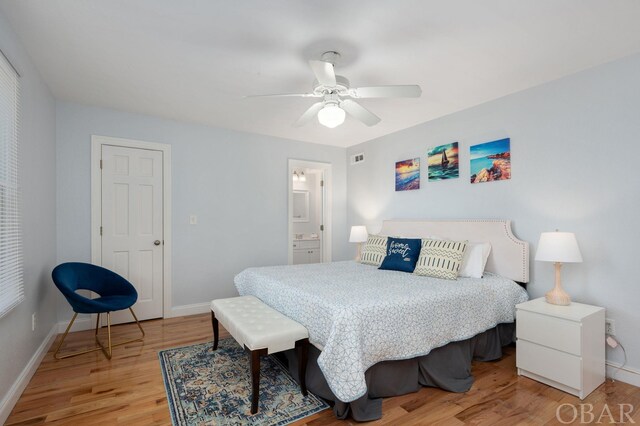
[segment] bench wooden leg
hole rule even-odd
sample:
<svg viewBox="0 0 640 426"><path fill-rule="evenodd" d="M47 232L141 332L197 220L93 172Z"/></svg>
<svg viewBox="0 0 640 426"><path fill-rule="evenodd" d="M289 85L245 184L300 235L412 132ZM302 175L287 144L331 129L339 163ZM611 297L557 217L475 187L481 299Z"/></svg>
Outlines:
<svg viewBox="0 0 640 426"><path fill-rule="evenodd" d="M251 360L252 391L251 410L251 414L256 414L258 410L259 397L260 369L260 357L263 355L267 355L268 353L267 349L249 350L245 345L245 349L249 352Z"/></svg>
<svg viewBox="0 0 640 426"><path fill-rule="evenodd" d="M211 319L213 331L214 338L213 343L213 350L217 350L219 339L219 323L215 316L214 312L212 310L211 312Z"/></svg>
<svg viewBox="0 0 640 426"><path fill-rule="evenodd" d="M308 355L308 348L309 342L308 338L306 338L296 342L297 355L298 361L298 374L300 382L301 391L304 396L307 396L306 379L306 370Z"/></svg>

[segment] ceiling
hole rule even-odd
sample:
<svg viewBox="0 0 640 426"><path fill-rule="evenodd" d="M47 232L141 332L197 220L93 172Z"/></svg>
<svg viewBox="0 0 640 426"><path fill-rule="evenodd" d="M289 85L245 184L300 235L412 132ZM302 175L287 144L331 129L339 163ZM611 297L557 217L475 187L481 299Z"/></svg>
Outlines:
<svg viewBox="0 0 640 426"><path fill-rule="evenodd" d="M0 8L20 37L56 98L104 107L297 140L340 146L349 146L396 131L640 51L640 2L635 0L393 0L269 0L216 1L206 0L0 0ZM315 98L243 98L249 94L308 92L314 76L305 61L318 58L326 50L338 50L343 56L335 69L357 87L390 84L421 84L424 93L419 99L367 99L359 101L383 120L371 128L349 117L342 126L329 130L315 121L299 129L291 125Z"/></svg>

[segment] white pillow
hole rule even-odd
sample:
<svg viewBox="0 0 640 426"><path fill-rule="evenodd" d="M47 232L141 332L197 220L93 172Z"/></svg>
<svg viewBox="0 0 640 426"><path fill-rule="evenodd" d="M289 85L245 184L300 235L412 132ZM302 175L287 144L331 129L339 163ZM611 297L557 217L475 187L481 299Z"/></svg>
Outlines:
<svg viewBox="0 0 640 426"><path fill-rule="evenodd" d="M428 276L443 279L456 280L458 276L463 257L467 247L467 241L438 240L430 239L422 239L422 244L419 258L413 272L416 275Z"/></svg>
<svg viewBox="0 0 640 426"><path fill-rule="evenodd" d="M464 253L461 266L459 271L458 276L462 277L481 278L483 277L484 271L491 249L491 243L469 243Z"/></svg>
<svg viewBox="0 0 640 426"><path fill-rule="evenodd" d="M362 249L361 258L360 263L378 267L381 265L386 255L388 238L389 237L375 234L369 234L367 240Z"/></svg>

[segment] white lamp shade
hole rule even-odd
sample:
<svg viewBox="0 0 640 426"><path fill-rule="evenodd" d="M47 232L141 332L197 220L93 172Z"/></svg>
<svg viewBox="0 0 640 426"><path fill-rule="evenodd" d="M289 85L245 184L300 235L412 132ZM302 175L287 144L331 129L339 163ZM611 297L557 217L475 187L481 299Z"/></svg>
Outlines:
<svg viewBox="0 0 640 426"><path fill-rule="evenodd" d="M366 242L368 237L368 234L365 226L352 226L351 229L350 235L349 242L356 243Z"/></svg>
<svg viewBox="0 0 640 426"><path fill-rule="evenodd" d="M329 128L334 128L342 124L345 120L346 113L343 109L338 106L334 104L327 104L319 111L317 116L319 123Z"/></svg>
<svg viewBox="0 0 640 426"><path fill-rule="evenodd" d="M574 233L566 232L559 232L543 232L540 237L536 253L535 260L540 261L568 263L579 263L583 261Z"/></svg>

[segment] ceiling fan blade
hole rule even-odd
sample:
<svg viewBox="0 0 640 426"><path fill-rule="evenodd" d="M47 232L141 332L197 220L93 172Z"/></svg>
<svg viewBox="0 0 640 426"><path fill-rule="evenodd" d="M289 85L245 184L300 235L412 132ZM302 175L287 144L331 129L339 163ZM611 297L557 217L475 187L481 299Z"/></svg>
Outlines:
<svg viewBox="0 0 640 426"><path fill-rule="evenodd" d="M314 118L317 114L324 106L324 102L317 102L307 109L293 125L295 127L299 127L304 125Z"/></svg>
<svg viewBox="0 0 640 426"><path fill-rule="evenodd" d="M406 97L420 97L422 92L422 91L419 85L393 85L389 86L378 86L354 88L349 91L351 95L356 98L383 98Z"/></svg>
<svg viewBox="0 0 640 426"><path fill-rule="evenodd" d="M336 78L333 64L324 61L314 60L310 60L309 64L313 71L319 83L326 86L336 86Z"/></svg>
<svg viewBox="0 0 640 426"><path fill-rule="evenodd" d="M359 120L368 126L372 126L380 122L381 119L362 106L356 102L352 100L347 99L340 102L339 106L343 109L350 115Z"/></svg>
<svg viewBox="0 0 640 426"><path fill-rule="evenodd" d="M249 98L270 97L320 97L323 95L317 95L313 93L291 93L289 94L274 94L252 95L245 95L244 98Z"/></svg>

